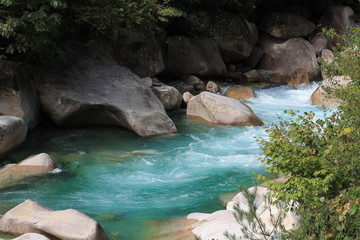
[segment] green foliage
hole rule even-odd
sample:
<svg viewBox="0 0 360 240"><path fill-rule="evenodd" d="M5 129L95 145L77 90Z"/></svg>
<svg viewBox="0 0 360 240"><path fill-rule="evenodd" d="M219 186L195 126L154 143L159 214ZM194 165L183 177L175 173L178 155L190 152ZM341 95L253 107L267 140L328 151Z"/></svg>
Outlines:
<svg viewBox="0 0 360 240"><path fill-rule="evenodd" d="M0 28L1 44L0 49L2 57L16 53L26 53L28 54L41 53L45 55L51 52L43 52L44 49L55 52L57 50L56 45L54 42L59 33L58 29L60 25L61 19L60 10L66 7L66 2L63 0L34 0L30 1L22 0L0 0Z"/></svg>
<svg viewBox="0 0 360 240"><path fill-rule="evenodd" d="M271 174L287 176L288 181L284 183L271 182L270 187L280 199L288 201L293 200L301 203L297 213L301 216L301 227L290 235L292 239L360 239L359 223L360 219L360 140L360 71L360 54L359 49L360 33L359 29L352 29L349 35L341 36L342 42L335 53L335 59L333 63L325 66L332 75L339 75L348 76L352 79L347 87L331 90L330 93L341 99L342 103L334 113L324 119L317 119L312 112L301 114L296 111L286 111L295 118L283 121L266 129L270 139L259 139L260 145L264 152L262 162L269 166L268 170Z"/></svg>

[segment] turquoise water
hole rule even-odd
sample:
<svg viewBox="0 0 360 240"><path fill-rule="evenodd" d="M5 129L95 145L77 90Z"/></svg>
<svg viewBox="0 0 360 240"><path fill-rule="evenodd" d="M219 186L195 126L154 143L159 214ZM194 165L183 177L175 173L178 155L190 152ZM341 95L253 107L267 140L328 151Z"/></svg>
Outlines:
<svg viewBox="0 0 360 240"><path fill-rule="evenodd" d="M18 161L31 154L43 152L51 154L56 161L61 171L32 179L15 186L0 191L0 215L26 199L32 199L52 209L63 209L72 208L82 211L97 220L104 228L109 236L118 235L120 239L126 240L143 239L146 231L147 220L156 219L165 219L184 216L192 212L211 212L222 208L218 199L219 195L236 190L239 184L249 186L253 183L255 177L252 173L262 173L265 167L257 160L261 153L253 136L264 136L264 130L260 127L246 127L216 126L186 117L185 111L180 111L170 115L176 124L180 134L172 136L145 139L125 130L110 128L77 128L59 129L50 127L41 129L31 133L23 146L10 154L8 161ZM263 121L267 124L277 121L277 115L283 115L283 110L291 108L306 111L311 110L321 114L322 108L310 106L310 96L316 87L315 84L309 87L298 89L283 87L256 90L256 97L246 102Z"/></svg>

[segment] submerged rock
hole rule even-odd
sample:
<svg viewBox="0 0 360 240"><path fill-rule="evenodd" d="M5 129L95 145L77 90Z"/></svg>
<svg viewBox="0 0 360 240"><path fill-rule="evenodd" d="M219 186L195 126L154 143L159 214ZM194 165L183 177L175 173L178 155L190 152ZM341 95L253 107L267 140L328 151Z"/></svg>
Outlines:
<svg viewBox="0 0 360 240"><path fill-rule="evenodd" d="M11 116L0 116L0 156L4 154L19 145L25 140L28 129L27 125L23 119L17 117Z"/></svg>
<svg viewBox="0 0 360 240"><path fill-rule="evenodd" d="M6 166L2 169L0 169L0 189L14 184L29 177L45 174L56 169L56 165L52 159L47 153L42 153L29 157L17 164L11 164Z"/></svg>
<svg viewBox="0 0 360 240"><path fill-rule="evenodd" d="M263 124L263 123L253 112L250 107L242 103L238 100L208 92L202 92L202 93L190 99L188 103L187 110L187 115L191 117L199 118L214 124L234 125L247 126L259 126Z"/></svg>
<svg viewBox="0 0 360 240"><path fill-rule="evenodd" d="M0 232L13 235L18 236L28 233L35 232L52 238L61 239L84 240L107 240L108 238L100 225L94 220L88 216L76 210L71 209L60 211L55 211L47 208L32 200L27 200L25 201L9 211L0 219Z"/></svg>
<svg viewBox="0 0 360 240"><path fill-rule="evenodd" d="M68 59L64 64L53 69L47 69L42 74L36 83L39 91L41 102L45 111L49 114L56 124L62 126L87 125L101 125L120 126L131 130L144 137L158 135L173 133L178 132L172 120L168 117L162 104L149 87L137 76L128 69L117 64L112 58L100 53L90 51L85 45L78 44L73 47L65 50L69 53Z"/></svg>

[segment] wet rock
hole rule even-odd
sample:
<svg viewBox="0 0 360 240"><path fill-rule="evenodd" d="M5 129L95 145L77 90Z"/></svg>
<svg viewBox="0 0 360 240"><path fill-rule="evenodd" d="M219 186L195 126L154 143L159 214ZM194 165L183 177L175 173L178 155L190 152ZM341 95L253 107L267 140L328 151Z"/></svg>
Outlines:
<svg viewBox="0 0 360 240"><path fill-rule="evenodd" d="M191 117L199 118L211 123L218 124L229 125L252 126L259 126L263 124L263 123L253 112L247 105L242 103L238 100L208 92L202 92L202 93L190 99L188 103L187 110L187 115Z"/></svg>
<svg viewBox="0 0 360 240"><path fill-rule="evenodd" d="M157 96L164 106L166 110L170 111L179 109L182 103L182 96L180 92L175 88L171 86L160 86L156 87L153 87L152 89L156 96Z"/></svg>
<svg viewBox="0 0 360 240"><path fill-rule="evenodd" d="M171 119L167 116L163 105L149 87L136 75L126 68L118 65L113 59L104 53L95 52L84 45L77 43L72 46L65 49L69 59L58 67L44 70L38 77L36 82L43 108L59 126L94 125L120 126L133 131L139 135L146 137L150 136L175 133L177 131L175 126Z"/></svg>
<svg viewBox="0 0 360 240"><path fill-rule="evenodd" d="M193 75L206 78L210 77L221 78L227 78L227 70L224 62L221 56L217 45L214 40L206 39L193 39L180 36L172 36L167 38L166 45L166 68L164 72L164 76L174 77L178 77L186 75Z"/></svg>
<svg viewBox="0 0 360 240"><path fill-rule="evenodd" d="M206 86L206 91L213 93L216 93L220 91L220 88L218 84L212 81L209 81Z"/></svg>
<svg viewBox="0 0 360 240"><path fill-rule="evenodd" d="M231 87L226 91L225 96L232 98L239 99L246 99L253 98L254 96L254 91L252 87Z"/></svg>
<svg viewBox="0 0 360 240"><path fill-rule="evenodd" d="M0 156L4 155L4 154L22 143L25 139L28 129L27 125L23 119L17 117L11 116L0 116Z"/></svg>
<svg viewBox="0 0 360 240"><path fill-rule="evenodd" d="M300 68L296 70L295 71L292 75L292 79L288 82L288 86L292 86L296 87L304 84L306 85L310 84L309 77L308 79L308 74L304 71L305 70Z"/></svg>
<svg viewBox="0 0 360 240"><path fill-rule="evenodd" d="M31 232L35 232L51 238L81 240L107 240L108 238L100 225L94 220L88 216L76 210L71 209L60 211L55 211L47 208L32 200L27 200L25 201L9 211L0 219L0 232L13 235L18 236Z"/></svg>
<svg viewBox="0 0 360 240"><path fill-rule="evenodd" d="M21 118L27 123L29 129L33 129L38 123L39 119L39 101L35 90L31 84L29 79L24 72L16 63L9 61L0 59L0 115L9 115Z"/></svg>
<svg viewBox="0 0 360 240"><path fill-rule="evenodd" d="M262 20L259 26L260 29L266 32L275 37L283 39L287 39L299 37L304 37L306 36L315 30L316 26L311 22L305 18L299 15L295 15L283 13L276 13L268 13Z"/></svg>
<svg viewBox="0 0 360 240"><path fill-rule="evenodd" d="M41 153L27 158L17 164L11 164L6 166L0 170L0 189L17 183L29 177L37 176L42 175L54 170L56 167L55 163L49 155L45 153Z"/></svg>
<svg viewBox="0 0 360 240"><path fill-rule="evenodd" d="M299 38L292 38L286 41L281 41L265 35L260 39L260 47L263 49L265 53L259 65L259 69L271 70L282 75L292 75L295 70L302 68L308 75L310 80L315 79L318 73L318 66L314 49L312 45L307 41L303 39Z"/></svg>

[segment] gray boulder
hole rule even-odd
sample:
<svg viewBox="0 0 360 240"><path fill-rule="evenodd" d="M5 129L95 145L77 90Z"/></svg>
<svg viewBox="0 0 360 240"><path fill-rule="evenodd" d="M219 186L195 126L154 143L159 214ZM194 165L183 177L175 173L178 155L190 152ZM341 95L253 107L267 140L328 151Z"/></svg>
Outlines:
<svg viewBox="0 0 360 240"><path fill-rule="evenodd" d="M299 15L294 15L282 13L268 13L262 20L259 26L260 29L268 33L273 36L278 38L285 39L300 37L304 37L311 33L311 32L315 30L316 26L311 22L305 18Z"/></svg>
<svg viewBox="0 0 360 240"><path fill-rule="evenodd" d="M327 9L323 16L322 16L320 20L320 24L324 27L329 28L334 28L337 33L340 34L344 34L347 32L347 28L353 25L354 24L353 20L354 12L351 8L347 6L336 5L332 5L327 8Z"/></svg>
<svg viewBox="0 0 360 240"><path fill-rule="evenodd" d="M99 125L120 126L136 132L140 136L150 136L174 133L177 131L175 126L171 119L167 116L163 105L149 87L140 78L125 67L120 66L111 58L101 53L91 51L85 46L79 43L65 49L68 54L68 60L61 65L55 68L50 68L43 72L38 78L36 83L42 105L44 109L51 117L56 124L62 126L87 125Z"/></svg>
<svg viewBox="0 0 360 240"><path fill-rule="evenodd" d="M9 115L18 117L24 119L30 129L34 128L38 124L39 112L39 103L37 95L35 90L31 84L29 80L21 69L18 65L12 62L0 59L0 115Z"/></svg>
<svg viewBox="0 0 360 240"><path fill-rule="evenodd" d="M321 33L317 33L311 40L311 44L313 45L316 55L319 56L321 55L321 51L326 48L327 48L328 43L327 39L324 34L320 32Z"/></svg>
<svg viewBox="0 0 360 240"><path fill-rule="evenodd" d="M272 37L264 35L259 41L260 47L264 50L265 54L259 64L259 69L271 70L284 76L291 76L296 69L302 68L308 75L310 80L313 80L318 74L318 65L315 52L313 46L307 41L301 38L292 38L288 40L284 41L276 39Z"/></svg>
<svg viewBox="0 0 360 240"><path fill-rule="evenodd" d="M27 233L35 232L49 237L53 239L91 240L107 240L108 238L100 225L94 220L88 216L74 209L69 209L61 211L55 211L45 207L34 201L30 200L25 201L9 211L0 219L0 232L17 236L20 236Z"/></svg>
<svg viewBox="0 0 360 240"><path fill-rule="evenodd" d="M206 78L212 77L219 78L227 78L227 70L216 43L214 40L206 39L194 39L178 36L172 36L167 38L166 45L166 67L164 73L165 76L174 77L180 77L186 75L193 75Z"/></svg>
<svg viewBox="0 0 360 240"><path fill-rule="evenodd" d="M162 72L165 68L165 66L161 49L162 46L165 41L165 34L164 30L157 26L149 26L149 28L144 29L140 29L134 28L124 33L119 35L115 44L114 53L115 60L121 65L129 68L136 74L141 77L152 77Z"/></svg>
<svg viewBox="0 0 360 240"><path fill-rule="evenodd" d="M0 116L0 156L4 154L19 145L25 140L28 129L27 125L23 119L17 117L11 116Z"/></svg>
<svg viewBox="0 0 360 240"><path fill-rule="evenodd" d="M187 106L187 115L191 117L199 118L214 124L229 125L252 126L259 126L263 124L263 123L253 112L250 107L245 104L241 103L239 100L223 96L208 92L202 92L202 93L190 99Z"/></svg>
<svg viewBox="0 0 360 240"><path fill-rule="evenodd" d="M166 110L170 111L172 110L176 110L180 108L182 103L182 96L180 92L175 88L171 86L155 86L157 87L153 87L152 89L156 96L157 96L164 106Z"/></svg>

